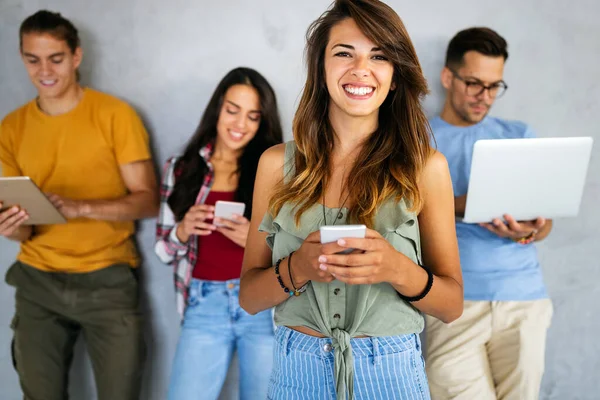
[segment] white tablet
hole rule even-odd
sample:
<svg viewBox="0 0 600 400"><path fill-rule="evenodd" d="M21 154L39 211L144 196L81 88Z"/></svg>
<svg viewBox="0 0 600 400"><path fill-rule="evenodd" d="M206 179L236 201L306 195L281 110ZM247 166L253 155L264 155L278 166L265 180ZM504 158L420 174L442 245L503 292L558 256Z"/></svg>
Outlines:
<svg viewBox="0 0 600 400"><path fill-rule="evenodd" d="M40 225L59 224L66 223L64 216L57 210L46 196L32 180L28 177L0 177L0 201L3 209L9 208L16 205L25 210L29 215L29 219L23 224L28 225Z"/></svg>
<svg viewBox="0 0 600 400"><path fill-rule="evenodd" d="M574 137L572 138L545 138L482 140L477 141L474 146L465 212L462 222L471 223L489 222L495 218L501 218L506 213L518 220L532 220L538 217L550 218L571 217L578 215L590 159L593 141L592 137Z"/></svg>
<svg viewBox="0 0 600 400"><path fill-rule="evenodd" d="M221 201L217 201L215 204L214 216L220 218L231 220L233 220L233 214L235 214L243 216L245 211L245 204L240 202ZM216 224L215 222L214 226L221 226L221 224Z"/></svg>

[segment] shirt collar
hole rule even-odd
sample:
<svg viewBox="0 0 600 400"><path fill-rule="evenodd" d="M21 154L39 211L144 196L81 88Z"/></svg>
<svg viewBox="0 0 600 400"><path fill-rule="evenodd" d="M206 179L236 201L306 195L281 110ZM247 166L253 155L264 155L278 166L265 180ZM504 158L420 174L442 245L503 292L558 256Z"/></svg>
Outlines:
<svg viewBox="0 0 600 400"><path fill-rule="evenodd" d="M214 146L214 142L210 142L207 144L199 150L199 155L203 158L206 163L209 163L211 157L213 152Z"/></svg>

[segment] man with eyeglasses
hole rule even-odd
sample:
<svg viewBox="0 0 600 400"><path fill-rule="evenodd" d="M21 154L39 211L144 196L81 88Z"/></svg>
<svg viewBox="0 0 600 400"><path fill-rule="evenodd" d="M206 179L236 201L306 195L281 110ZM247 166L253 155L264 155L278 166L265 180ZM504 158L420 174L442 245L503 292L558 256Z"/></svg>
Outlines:
<svg viewBox="0 0 600 400"><path fill-rule="evenodd" d="M470 168L474 143L481 139L529 138L534 136L530 127L522 122L505 120L487 115L495 100L504 94L508 87L503 80L503 69L508 56L506 41L493 30L486 28L470 28L457 33L448 46L445 65L441 73L442 84L446 91L445 103L441 114L430 121L438 149L447 157L455 193L455 211L458 218L456 226L464 281L464 313L459 319L447 325L432 317L426 317L426 366L433 400L459 399L470 400L504 399L533 400L538 398L543 373L546 335L552 316L552 306L546 291L534 243L543 239L550 233L553 222L539 218L534 221L516 221L509 215L504 216L505 222L498 219L489 224L466 224L459 221L465 210Z"/></svg>

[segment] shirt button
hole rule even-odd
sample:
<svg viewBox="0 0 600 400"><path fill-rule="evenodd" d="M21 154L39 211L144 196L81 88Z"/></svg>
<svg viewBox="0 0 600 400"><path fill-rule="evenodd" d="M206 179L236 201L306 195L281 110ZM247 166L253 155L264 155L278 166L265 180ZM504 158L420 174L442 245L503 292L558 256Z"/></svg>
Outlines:
<svg viewBox="0 0 600 400"><path fill-rule="evenodd" d="M341 317L340 314L335 314L333 317L337 319L339 319Z"/></svg>
<svg viewBox="0 0 600 400"><path fill-rule="evenodd" d="M323 351L328 352L330 352L333 348L331 344L330 343L326 343L323 347Z"/></svg>
<svg viewBox="0 0 600 400"><path fill-rule="evenodd" d="M343 213L341 212L339 212L337 216L338 220L339 219L343 218Z"/></svg>
<svg viewBox="0 0 600 400"><path fill-rule="evenodd" d="M334 290L334 295L338 295L340 291L340 290L341 289L337 288L335 289Z"/></svg>

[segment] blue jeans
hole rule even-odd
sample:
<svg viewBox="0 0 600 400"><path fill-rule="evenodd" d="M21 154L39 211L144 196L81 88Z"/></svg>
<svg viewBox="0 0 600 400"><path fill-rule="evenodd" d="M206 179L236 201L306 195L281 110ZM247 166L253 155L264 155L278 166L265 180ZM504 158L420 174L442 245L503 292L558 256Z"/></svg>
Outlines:
<svg viewBox="0 0 600 400"><path fill-rule="evenodd" d="M234 351L237 350L240 370L240 399L254 400L266 398L269 377L272 369L274 340L272 314L269 309L252 317L239 306L239 279L223 282L193 280L190 289L189 304L185 314L182 328L172 368L168 396L168 400L216 400L220 394Z"/></svg>
<svg viewBox="0 0 600 400"><path fill-rule="evenodd" d="M420 339L416 333L411 335L361 338L352 338L351 343L354 360L354 400L431 400L422 356ZM334 356L330 338L317 338L280 326L275 333L275 352L273 372L270 380L267 399L272 400L332 400L337 399L334 378ZM342 395L343 400L348 396Z"/></svg>

